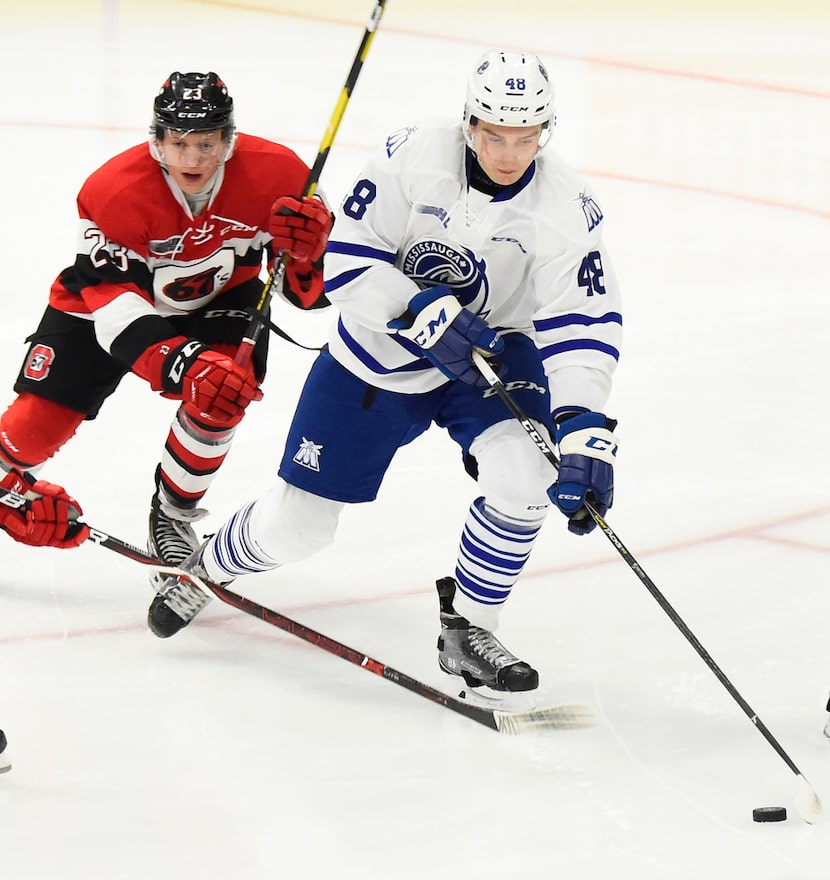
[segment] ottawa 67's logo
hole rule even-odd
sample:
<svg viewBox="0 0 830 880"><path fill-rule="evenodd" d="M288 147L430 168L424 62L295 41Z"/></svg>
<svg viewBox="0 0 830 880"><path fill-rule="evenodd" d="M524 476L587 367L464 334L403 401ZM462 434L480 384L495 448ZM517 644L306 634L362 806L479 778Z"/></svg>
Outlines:
<svg viewBox="0 0 830 880"><path fill-rule="evenodd" d="M41 344L37 344L32 347L24 369L24 374L26 378L34 381L43 381L48 375L55 358L55 352L53 348L49 346Z"/></svg>

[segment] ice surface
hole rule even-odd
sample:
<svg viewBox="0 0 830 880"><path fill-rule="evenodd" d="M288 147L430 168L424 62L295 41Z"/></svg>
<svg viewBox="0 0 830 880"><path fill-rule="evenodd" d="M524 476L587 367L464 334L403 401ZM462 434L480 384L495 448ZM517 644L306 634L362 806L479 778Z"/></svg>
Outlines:
<svg viewBox="0 0 830 880"><path fill-rule="evenodd" d="M0 713L14 767L0 778L0 872L10 880L332 877L367 880L613 877L617 880L793 880L830 877L829 821L807 826L792 808L802 783L763 738L602 535L575 539L552 514L498 635L542 672L539 702L587 702L601 719L595 729L503 737L216 601L179 637L159 642L144 627L150 590L140 566L90 544L70 553L30 550L3 540L0 582ZM826 269L830 212L830 19L826 13L705 18L546 14L530 3L526 16L502 16L485 4L464 21L439 3L390 2L323 175L322 188L334 203L343 196L364 157L388 131L425 115L460 113L465 75L480 53L494 44L537 51L548 60L560 98L554 148L591 177L599 192L626 304L626 342L611 407L622 440L612 526L819 794L830 798L830 741L821 735L830 676L830 490L826 377L830 304ZM74 197L84 177L107 157L145 137L151 98L171 70L216 69L232 87L241 129L284 141L313 161L365 23L354 2L313 16L172 0L161 3L30 4L9 14L0 34L4 70L1 369L9 388L54 276L75 253ZM337 544L303 565L235 584L241 592L413 676L437 686L435 578L451 573L459 531L473 490L448 439L433 431L399 455L376 503L346 511ZM77 494L88 522L133 543L143 543L152 474L173 408L131 379L43 472ZM209 529L268 484L311 355L274 339L265 400L253 409L211 494ZM752 823L753 807L787 805L790 819L781 825ZM323 328L302 323L296 331L313 344Z"/></svg>

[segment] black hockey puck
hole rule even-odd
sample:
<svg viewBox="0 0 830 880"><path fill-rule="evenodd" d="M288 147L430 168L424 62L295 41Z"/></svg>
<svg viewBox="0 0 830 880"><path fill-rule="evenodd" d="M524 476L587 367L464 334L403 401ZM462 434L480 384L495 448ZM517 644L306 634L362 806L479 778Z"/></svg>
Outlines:
<svg viewBox="0 0 830 880"><path fill-rule="evenodd" d="M758 822L778 822L787 820L787 810L783 807L760 807L753 810L753 821Z"/></svg>
<svg viewBox="0 0 830 880"><path fill-rule="evenodd" d="M0 774L3 774L11 769L11 763L8 759L8 757L5 753L7 742L4 732L0 729Z"/></svg>

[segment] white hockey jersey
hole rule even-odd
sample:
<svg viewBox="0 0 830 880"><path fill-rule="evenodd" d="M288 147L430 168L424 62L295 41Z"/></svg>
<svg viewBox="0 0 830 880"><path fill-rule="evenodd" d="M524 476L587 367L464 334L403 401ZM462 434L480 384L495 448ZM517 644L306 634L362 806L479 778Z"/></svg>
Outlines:
<svg viewBox="0 0 830 880"><path fill-rule="evenodd" d="M448 284L462 304L503 333L521 332L533 338L542 358L550 385L553 411L575 407L603 411L619 355L622 326L618 285L601 239L603 215L587 183L549 148L541 152L519 182L493 198L467 186L471 158L460 123L426 122L394 132L363 171L338 211L327 251L325 267L327 297L341 311L329 341L331 354L352 373L377 387L403 393L430 391L448 380L436 367L401 344L386 324L406 311L409 300L419 289L438 284Z"/></svg>

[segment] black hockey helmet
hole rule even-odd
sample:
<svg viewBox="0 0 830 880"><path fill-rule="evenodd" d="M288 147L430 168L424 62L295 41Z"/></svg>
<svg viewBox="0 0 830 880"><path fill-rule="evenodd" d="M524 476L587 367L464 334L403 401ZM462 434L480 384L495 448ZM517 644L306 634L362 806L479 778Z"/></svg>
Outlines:
<svg viewBox="0 0 830 880"><path fill-rule="evenodd" d="M215 72L201 73L195 72L183 73L175 71L167 78L154 101L154 124L156 137L162 140L164 130L183 131L202 131L223 130L223 138L228 139L234 131L233 100L223 82Z"/></svg>

